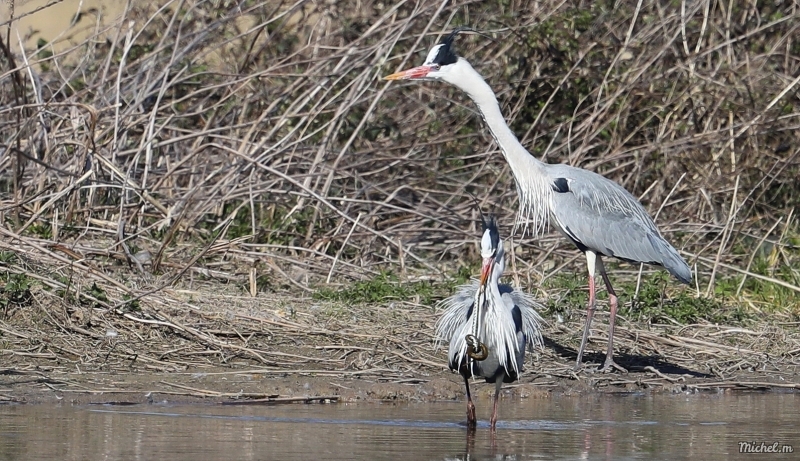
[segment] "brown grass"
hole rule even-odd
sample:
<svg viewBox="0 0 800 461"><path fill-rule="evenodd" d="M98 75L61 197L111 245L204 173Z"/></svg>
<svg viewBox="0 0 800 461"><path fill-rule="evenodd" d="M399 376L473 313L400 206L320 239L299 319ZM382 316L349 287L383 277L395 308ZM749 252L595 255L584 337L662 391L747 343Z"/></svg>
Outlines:
<svg viewBox="0 0 800 461"><path fill-rule="evenodd" d="M378 79L396 70L418 64L429 47L455 26L469 24L492 36L462 35L456 49L473 63L497 92L509 124L536 157L599 171L639 196L667 236L697 270L697 295L740 296L748 278L795 293L800 291L797 209L800 204L800 46L797 2L779 2L742 6L711 0L695 2L372 2L346 4L325 2L161 2L161 7L138 6L63 52L49 55L47 47L13 52L7 22L0 26L0 251L16 255L0 262L4 274L26 274L50 296L129 323L135 301L153 321L170 322L155 312L162 292L194 279L223 281L251 293L274 290L309 291L326 282L345 283L387 271L414 278L451 276L461 264L473 264L478 211L467 193L477 196L483 209L498 212L508 237L517 204L511 173L466 96L442 83L391 84ZM581 270L576 253L556 234L537 239L515 236L512 269L517 282L532 288L568 266ZM206 325L180 332L217 351L235 354L206 331ZM67 311L57 322L87 326ZM267 358L245 350L246 357L261 363ZM789 295L787 308L795 311L798 298ZM719 280L734 280L718 290Z"/></svg>

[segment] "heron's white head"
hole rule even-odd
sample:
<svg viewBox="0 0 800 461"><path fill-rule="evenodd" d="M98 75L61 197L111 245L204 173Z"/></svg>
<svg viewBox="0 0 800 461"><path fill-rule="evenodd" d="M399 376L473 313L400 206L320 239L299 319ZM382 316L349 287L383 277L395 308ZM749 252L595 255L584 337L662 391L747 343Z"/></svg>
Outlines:
<svg viewBox="0 0 800 461"><path fill-rule="evenodd" d="M482 216L483 232L481 240L481 254L483 261L480 279L480 283L483 287L490 280L498 280L504 269L504 255L503 242L500 238L496 219L492 214L485 218Z"/></svg>
<svg viewBox="0 0 800 461"><path fill-rule="evenodd" d="M477 76L481 80L480 76L465 59L456 55L453 46L453 40L456 34L465 29L457 28L440 43L431 48L423 65L386 76L383 80L442 80L462 88L468 78Z"/></svg>

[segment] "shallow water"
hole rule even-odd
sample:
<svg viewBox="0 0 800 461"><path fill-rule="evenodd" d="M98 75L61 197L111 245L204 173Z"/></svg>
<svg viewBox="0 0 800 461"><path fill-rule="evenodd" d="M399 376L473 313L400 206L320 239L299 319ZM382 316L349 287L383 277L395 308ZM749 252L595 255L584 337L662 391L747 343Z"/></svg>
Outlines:
<svg viewBox="0 0 800 461"><path fill-rule="evenodd" d="M499 425L493 436L487 425L491 401L478 400L479 427L471 436L463 424L465 414L463 402L392 404L300 404L269 406L168 405L158 404L125 406L13 405L0 406L0 459L19 460L152 460L159 459L182 460L217 459L265 460L270 459L378 460L419 459L431 460L532 459L703 459L799 459L797 454L739 454L740 442L750 442L754 447L791 445L800 454L800 395L788 393L723 394L554 396L546 399L501 400Z"/></svg>

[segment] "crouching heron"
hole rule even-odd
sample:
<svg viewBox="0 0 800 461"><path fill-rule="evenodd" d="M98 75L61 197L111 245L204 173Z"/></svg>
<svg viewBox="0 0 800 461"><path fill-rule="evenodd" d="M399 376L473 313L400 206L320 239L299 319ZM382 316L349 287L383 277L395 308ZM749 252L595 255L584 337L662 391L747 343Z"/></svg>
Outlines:
<svg viewBox="0 0 800 461"><path fill-rule="evenodd" d="M517 381L523 366L526 346L541 346L542 340L540 331L542 320L536 310L540 305L528 295L507 285L498 282L505 268L503 242L500 238L495 218L491 215L482 219L481 255L483 260L480 278L458 288L454 295L442 301L442 305L446 310L436 325L436 335L439 342L449 341L449 367L463 376L466 388L468 427L475 428L477 421L469 385L469 377L483 377L487 383L495 383L494 405L490 422L492 428L496 428L498 400L502 384Z"/></svg>

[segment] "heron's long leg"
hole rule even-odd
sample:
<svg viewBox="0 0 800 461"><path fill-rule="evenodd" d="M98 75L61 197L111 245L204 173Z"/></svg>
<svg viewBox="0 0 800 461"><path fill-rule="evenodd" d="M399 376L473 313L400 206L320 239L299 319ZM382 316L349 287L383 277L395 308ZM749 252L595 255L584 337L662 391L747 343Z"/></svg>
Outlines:
<svg viewBox="0 0 800 461"><path fill-rule="evenodd" d="M469 428L474 428L477 423L475 406L472 400L471 395L469 384L468 375L461 375L463 376L466 388L467 406L467 424Z"/></svg>
<svg viewBox="0 0 800 461"><path fill-rule="evenodd" d="M600 370L602 372L606 372L611 370L611 368L615 368L626 374L627 370L615 363L613 359L613 338L615 327L615 321L618 305L618 299L608 277L601 259L598 257L598 268L605 284L608 293L610 313L609 328L609 338L606 359L603 366Z"/></svg>
<svg viewBox="0 0 800 461"><path fill-rule="evenodd" d="M587 311L587 316L580 347L578 353L575 368L575 370L579 370L582 365L582 357L587 341L592 321L596 306L595 279L594 275L595 271L595 264L596 260L599 260L594 252L588 250L586 253L587 264L589 275L588 281L589 285L589 299Z"/></svg>
<svg viewBox="0 0 800 461"><path fill-rule="evenodd" d="M500 393L503 381L502 376L495 381L496 389L494 399L493 410L490 422L491 429L493 430L496 428L497 418L497 413L499 398Z"/></svg>

